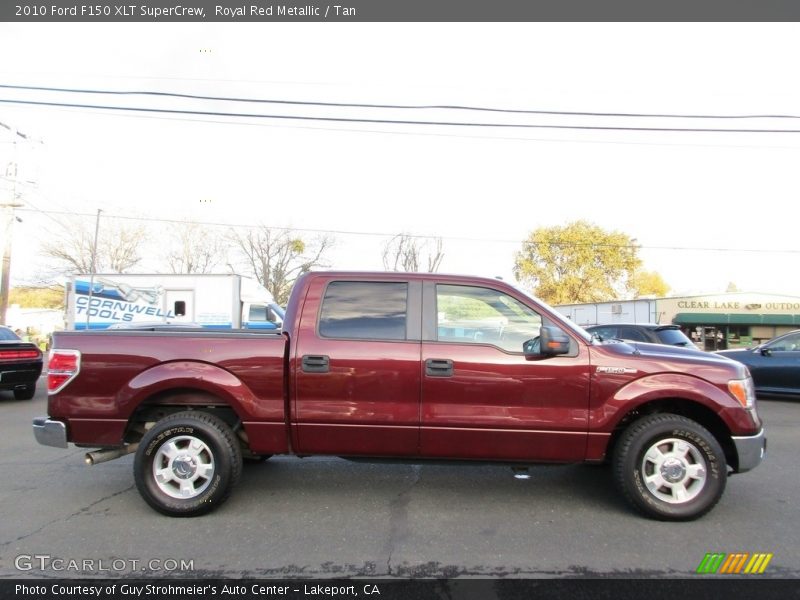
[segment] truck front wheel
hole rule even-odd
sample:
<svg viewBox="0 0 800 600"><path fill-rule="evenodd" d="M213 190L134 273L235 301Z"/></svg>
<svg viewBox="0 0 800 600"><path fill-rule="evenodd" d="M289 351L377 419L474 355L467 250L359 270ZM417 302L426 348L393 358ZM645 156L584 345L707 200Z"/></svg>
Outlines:
<svg viewBox="0 0 800 600"><path fill-rule="evenodd" d="M721 497L725 487L727 475L726 459L719 443L711 433L699 424L682 416L671 414L656 414L636 420L625 430L616 446L613 460L616 483L628 501L645 515L659 519L676 521L696 519L711 510Z"/></svg>
<svg viewBox="0 0 800 600"><path fill-rule="evenodd" d="M225 501L241 475L242 465L241 449L235 435L227 424L213 415L192 410L171 415L158 422L143 436L136 453L134 464L134 476L136 485L141 495L152 508L167 515L183 517L196 516L210 512Z"/></svg>

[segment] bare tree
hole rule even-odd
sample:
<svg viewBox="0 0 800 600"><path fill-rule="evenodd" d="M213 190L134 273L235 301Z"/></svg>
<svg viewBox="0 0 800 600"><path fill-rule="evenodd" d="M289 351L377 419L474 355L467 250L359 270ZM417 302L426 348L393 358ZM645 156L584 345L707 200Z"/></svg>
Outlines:
<svg viewBox="0 0 800 600"><path fill-rule="evenodd" d="M257 228L249 229L245 232L231 231L231 238L256 279L271 293L279 304L285 305L295 280L302 274L317 266L325 266L323 254L333 245L333 238L326 236L307 242L290 230L282 229L273 229L262 225Z"/></svg>
<svg viewBox="0 0 800 600"><path fill-rule="evenodd" d="M101 220L97 244L96 271L122 273L133 267L141 261L140 249L146 238L146 231L143 225L127 225L108 218ZM92 254L94 242L94 224L89 225L85 220L69 219L63 224L63 230L54 235L50 234L50 239L42 244L42 251L44 255L56 261L60 271L66 274L88 273L92 272Z"/></svg>
<svg viewBox="0 0 800 600"><path fill-rule="evenodd" d="M385 244L383 252L383 262L384 268L391 271L420 272L424 263L426 272L432 273L437 272L444 257L441 238L417 238L405 233L395 235Z"/></svg>
<svg viewBox="0 0 800 600"><path fill-rule="evenodd" d="M224 255L225 249L220 236L215 230L195 223L187 223L178 226L174 233L172 246L166 257L171 272L176 274L209 273L219 264L224 261Z"/></svg>

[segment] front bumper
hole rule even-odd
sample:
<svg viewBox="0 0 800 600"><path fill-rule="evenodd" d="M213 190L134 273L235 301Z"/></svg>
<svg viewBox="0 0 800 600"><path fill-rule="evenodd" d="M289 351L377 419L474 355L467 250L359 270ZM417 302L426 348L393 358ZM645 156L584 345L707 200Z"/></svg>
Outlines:
<svg viewBox="0 0 800 600"><path fill-rule="evenodd" d="M766 455L767 443L764 428L759 433L753 436L733 436L732 439L735 445L738 456L738 467L735 472L740 473L748 471L758 466Z"/></svg>
<svg viewBox="0 0 800 600"><path fill-rule="evenodd" d="M65 424L59 421L50 420L48 417L38 417L33 420L33 433L38 443L43 445L64 448L68 448L67 437L67 433Z"/></svg>

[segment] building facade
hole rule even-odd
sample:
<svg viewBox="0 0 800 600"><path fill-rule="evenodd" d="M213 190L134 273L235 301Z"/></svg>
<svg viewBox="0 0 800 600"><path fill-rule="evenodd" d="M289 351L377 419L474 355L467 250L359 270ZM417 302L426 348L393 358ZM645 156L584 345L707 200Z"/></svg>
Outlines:
<svg viewBox="0 0 800 600"><path fill-rule="evenodd" d="M561 313L580 325L619 323L645 323L676 324L701 347L708 350L755 346L775 336L800 328L800 297L746 292L731 293L582 304L563 305L556 307Z"/></svg>

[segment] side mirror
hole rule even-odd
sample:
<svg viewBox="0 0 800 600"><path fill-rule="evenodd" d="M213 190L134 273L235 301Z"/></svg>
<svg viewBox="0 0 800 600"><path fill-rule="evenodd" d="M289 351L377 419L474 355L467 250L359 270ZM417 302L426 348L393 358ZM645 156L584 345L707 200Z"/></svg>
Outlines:
<svg viewBox="0 0 800 600"><path fill-rule="evenodd" d="M523 345L523 353L527 356L540 356L540 337L538 336L534 338L526 341Z"/></svg>
<svg viewBox="0 0 800 600"><path fill-rule="evenodd" d="M534 354L544 356L552 356L568 354L570 349L571 342L571 338L558 328L553 326L542 326L540 332L539 338L525 343L525 354ZM529 353L529 347L535 351Z"/></svg>
<svg viewBox="0 0 800 600"><path fill-rule="evenodd" d="M772 352L769 348L765 347L760 347L759 350L762 356L771 356Z"/></svg>

